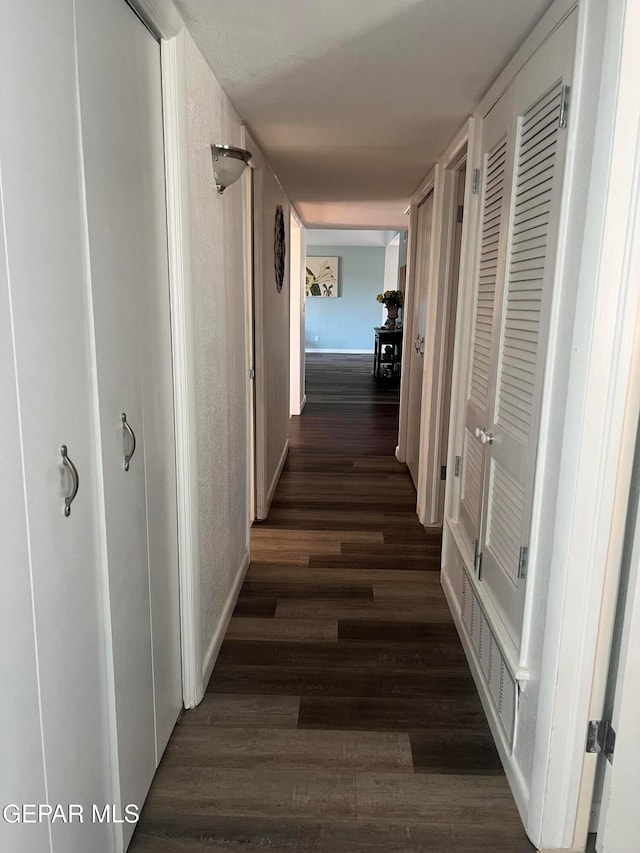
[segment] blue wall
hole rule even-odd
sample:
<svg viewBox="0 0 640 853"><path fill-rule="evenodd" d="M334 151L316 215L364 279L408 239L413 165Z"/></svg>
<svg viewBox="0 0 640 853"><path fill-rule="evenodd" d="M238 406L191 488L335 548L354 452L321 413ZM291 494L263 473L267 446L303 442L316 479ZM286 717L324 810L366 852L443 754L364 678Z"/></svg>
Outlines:
<svg viewBox="0 0 640 853"><path fill-rule="evenodd" d="M382 307L376 300L376 295L383 290L385 249L381 247L325 246L317 247L307 245L307 256L320 257L338 257L339 298L311 297L306 299L306 326L305 345L308 350L318 349L373 350L374 327L381 325Z"/></svg>

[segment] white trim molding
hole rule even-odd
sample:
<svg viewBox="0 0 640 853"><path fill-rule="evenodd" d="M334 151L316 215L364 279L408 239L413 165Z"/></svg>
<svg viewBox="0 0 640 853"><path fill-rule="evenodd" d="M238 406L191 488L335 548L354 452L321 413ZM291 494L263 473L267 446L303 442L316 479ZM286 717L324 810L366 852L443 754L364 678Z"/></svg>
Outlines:
<svg viewBox="0 0 640 853"><path fill-rule="evenodd" d="M216 625L215 629L202 663L202 673L201 677L204 691L212 675L215 664L232 616L243 583L250 563L250 556L248 550L244 556L237 571L235 579Z"/></svg>
<svg viewBox="0 0 640 853"><path fill-rule="evenodd" d="M177 36L184 27L184 23L177 9L172 0L126 0L157 38L164 40L169 40Z"/></svg>
<svg viewBox="0 0 640 853"><path fill-rule="evenodd" d="M325 349L321 348L306 348L305 353L348 354L368 354L373 355L374 351L373 349L337 349L327 348Z"/></svg>
<svg viewBox="0 0 640 853"><path fill-rule="evenodd" d="M204 687L201 674L200 585L198 467L195 354L194 349L193 310L191 302L191 276L189 190L188 165L186 160L187 142L186 86L184 60L184 32L173 39L161 41L161 54L167 207L168 244L175 422L180 595L183 701L186 708L194 707L201 700Z"/></svg>
<svg viewBox="0 0 640 853"><path fill-rule="evenodd" d="M287 438L279 461L270 484L266 499L266 505L264 508L264 515L259 516L262 520L266 519L283 469L289 452L289 438Z"/></svg>

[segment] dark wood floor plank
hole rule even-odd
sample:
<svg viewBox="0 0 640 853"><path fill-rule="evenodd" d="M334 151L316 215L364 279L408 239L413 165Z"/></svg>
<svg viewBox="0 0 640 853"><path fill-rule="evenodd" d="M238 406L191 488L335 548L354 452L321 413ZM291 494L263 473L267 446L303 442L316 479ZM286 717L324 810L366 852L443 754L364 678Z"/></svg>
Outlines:
<svg viewBox="0 0 640 853"><path fill-rule="evenodd" d="M407 556L381 553L377 553L363 554L314 555L309 558L308 565L312 568L339 568L352 569L360 567L367 569L395 569L440 572L440 555L427 552L422 555L411 555Z"/></svg>
<svg viewBox="0 0 640 853"><path fill-rule="evenodd" d="M341 641L362 641L394 643L415 643L428 648L432 642L447 642L451 649L455 650L457 654L464 655L463 651L458 639L457 631L452 623L429 623L390 621L372 621L360 620L356 621L340 620L338 624L338 636Z"/></svg>
<svg viewBox="0 0 640 853"><path fill-rule="evenodd" d="M176 732L187 726L213 726L220 727L237 726L252 727L256 726L281 727L291 728L297 726L300 697L287 695L219 694L208 693L196 708L185 711L180 719Z"/></svg>
<svg viewBox="0 0 640 853"><path fill-rule="evenodd" d="M350 669L341 670L331 667L310 669L304 666L271 666L227 664L222 658L217 665L207 690L216 693L235 693L286 694L302 696L319 696L421 698L425 700L425 715L427 710L429 698L436 694L445 695L452 699L463 699L475 694L475 687L471 675L461 669L456 671L450 670L445 673L397 673L390 669L387 676Z"/></svg>
<svg viewBox="0 0 640 853"><path fill-rule="evenodd" d="M322 669L341 671L346 669L360 673L375 673L381 676L403 673L436 673L457 678L461 671L468 678L468 668L463 651L449 639L439 640L432 638L429 644L378 641L322 643L306 642L255 642L251 640L233 639L227 638L222 645L218 659L219 668L227 669L234 666L303 667L310 671ZM276 619L267 621L276 623L281 620Z"/></svg>
<svg viewBox="0 0 640 853"><path fill-rule="evenodd" d="M242 815L270 818L276 816L288 818L341 819L356 817L354 772L317 769L286 769L255 766L247 769L177 766L167 763L160 766L144 808L145 816Z"/></svg>
<svg viewBox="0 0 640 853"><path fill-rule="evenodd" d="M387 570L381 569L369 570L365 569L321 568L315 567L251 563L246 578L247 582L253 582L287 584L297 583L304 584L338 584L371 586L375 584L410 584L437 590L442 595L439 573L394 569Z"/></svg>
<svg viewBox="0 0 640 853"><path fill-rule="evenodd" d="M246 580L243 586L242 594L253 597L260 596L266 596L270 598L285 599L291 598L316 599L329 598L333 599L348 600L355 598L365 600L373 600L374 595L372 585L341 584L335 583L331 584L311 583L293 583Z"/></svg>
<svg viewBox="0 0 640 853"><path fill-rule="evenodd" d="M246 616L255 617L274 617L279 600L275 597L270 597L258 595L249 595L241 591L233 613L234 617Z"/></svg>
<svg viewBox="0 0 640 853"><path fill-rule="evenodd" d="M233 617L230 622L225 639L301 642L306 641L336 643L338 638L338 620L305 619L301 620L291 619L284 619L241 617Z"/></svg>
<svg viewBox="0 0 640 853"><path fill-rule="evenodd" d="M317 769L348 770L366 770L386 772L414 772L410 735L403 732L381 732L271 728L218 727L210 726L205 730L194 726L178 728L172 738L162 763L176 767L259 768L275 767L285 770L306 770L312 773Z"/></svg>
<svg viewBox="0 0 640 853"><path fill-rule="evenodd" d="M450 623L450 614L444 599L433 602L416 598L410 601L404 600L400 603L392 601L363 600L354 598L344 599L284 599L277 602L275 616L285 618L315 618L356 620L363 619L368 621L377 620L383 621L437 622Z"/></svg>
<svg viewBox="0 0 640 853"><path fill-rule="evenodd" d="M305 728L320 728L327 729L333 726L338 729L413 731L422 729L435 730L451 730L487 734L487 725L480 701L476 694L470 690L464 695L456 695L452 693L445 698L437 694L418 698L404 697L400 699L391 697L321 696L309 695L300 697L299 726Z"/></svg>
<svg viewBox="0 0 640 853"><path fill-rule="evenodd" d="M451 825L492 826L499 822L518 828L520 821L505 775L498 776L423 774L382 774L358 772L356 776L356 793L358 817L362 820L378 820L382 810L391 821L417 823L447 823Z"/></svg>
<svg viewBox="0 0 640 853"><path fill-rule="evenodd" d="M485 730L477 731L465 731L456 727L447 729L425 728L410 731L410 737L415 770L419 773L440 773L492 775L503 776L503 769L491 733Z"/></svg>
<svg viewBox="0 0 640 853"><path fill-rule="evenodd" d="M181 816L173 817L164 815L152 818L146 815L144 821L136 832L130 849L131 853L237 853L241 850L249 853L268 850L274 853L316 853L323 824L310 821L268 817L262 818L243 815L238 817L189 815L188 820Z"/></svg>

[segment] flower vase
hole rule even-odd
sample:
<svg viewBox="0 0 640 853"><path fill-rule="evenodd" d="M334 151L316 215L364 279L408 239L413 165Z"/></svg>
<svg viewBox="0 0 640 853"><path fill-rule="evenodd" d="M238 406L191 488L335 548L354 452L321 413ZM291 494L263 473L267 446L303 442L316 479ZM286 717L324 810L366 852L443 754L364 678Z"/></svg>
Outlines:
<svg viewBox="0 0 640 853"><path fill-rule="evenodd" d="M389 329L395 329L399 310L399 306L387 306L387 320L385 326Z"/></svg>

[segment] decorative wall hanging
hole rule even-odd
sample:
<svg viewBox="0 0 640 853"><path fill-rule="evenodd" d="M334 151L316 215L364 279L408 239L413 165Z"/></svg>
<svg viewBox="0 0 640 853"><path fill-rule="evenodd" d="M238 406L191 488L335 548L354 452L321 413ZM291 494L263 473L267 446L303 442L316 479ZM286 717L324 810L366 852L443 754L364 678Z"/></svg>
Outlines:
<svg viewBox="0 0 640 853"><path fill-rule="evenodd" d="M338 297L338 257L306 257L306 293L307 297Z"/></svg>
<svg viewBox="0 0 640 853"><path fill-rule="evenodd" d="M286 244L286 236L283 207L279 204L276 209L274 243L274 255L276 286L279 294L282 291L285 274Z"/></svg>

